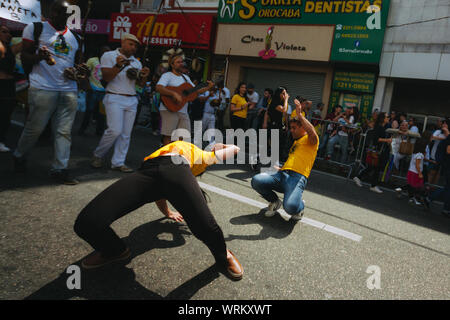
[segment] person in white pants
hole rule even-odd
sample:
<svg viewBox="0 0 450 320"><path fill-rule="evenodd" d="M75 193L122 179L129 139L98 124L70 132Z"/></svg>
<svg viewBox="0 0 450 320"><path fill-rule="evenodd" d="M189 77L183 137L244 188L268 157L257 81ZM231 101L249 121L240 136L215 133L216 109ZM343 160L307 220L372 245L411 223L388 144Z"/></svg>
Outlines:
<svg viewBox="0 0 450 320"><path fill-rule="evenodd" d="M126 158L130 142L132 130L137 111L138 99L136 95L136 80L142 86L147 80L150 70L146 67L142 68L142 65L134 56L141 42L133 34L123 34L122 39L121 48L113 51L106 52L101 58L101 68L103 79L108 82L106 89L106 94L103 102L105 106L108 127L105 131L98 146L95 150L91 166L95 168L101 168L104 163L104 158L112 146L114 146L114 152L111 161L111 169L128 173L134 170L125 165Z"/></svg>
<svg viewBox="0 0 450 320"><path fill-rule="evenodd" d="M209 92L208 98L206 100L203 114L202 123L203 134L209 129L215 130L216 115L215 117L216 110L220 105L220 100L217 88L213 87ZM213 143L215 137L210 135L209 139L209 143Z"/></svg>

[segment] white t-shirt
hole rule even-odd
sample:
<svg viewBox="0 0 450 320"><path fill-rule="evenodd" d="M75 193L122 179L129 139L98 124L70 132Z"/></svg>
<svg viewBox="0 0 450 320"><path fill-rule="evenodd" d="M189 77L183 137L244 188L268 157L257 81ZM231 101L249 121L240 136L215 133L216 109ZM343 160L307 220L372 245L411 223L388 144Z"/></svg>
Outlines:
<svg viewBox="0 0 450 320"><path fill-rule="evenodd" d="M432 147L431 155L431 159L435 160L436 153L438 146L442 141L443 140L434 140L433 149ZM437 130L433 133L433 137L445 138L445 136L442 132L441 130Z"/></svg>
<svg viewBox="0 0 450 320"><path fill-rule="evenodd" d="M219 96L217 91L215 94L207 99L205 103L204 112L205 113L215 114L215 108L210 105L211 101L215 99L219 99ZM209 91L208 94L209 96Z"/></svg>
<svg viewBox="0 0 450 320"><path fill-rule="evenodd" d="M161 85L165 87L170 86L177 87L181 85L187 81L190 84L195 87L195 86L187 75L179 76L176 75L172 72L165 72L160 78L157 84L157 85ZM186 103L178 112L187 114L188 112L188 103ZM161 101L160 108L160 110L167 110L167 109Z"/></svg>
<svg viewBox="0 0 450 320"><path fill-rule="evenodd" d="M253 103L258 104L259 100L259 95L255 90L251 95L247 93L247 96L249 100L249 102ZM250 114L251 113L255 113L257 111L256 104L255 107L253 109L249 109Z"/></svg>
<svg viewBox="0 0 450 320"><path fill-rule="evenodd" d="M57 64L51 66L44 60L34 65L32 71L29 76L30 83L30 87L50 91L58 91L69 92L78 90L76 81L70 80L64 77L63 73L66 68L74 66L75 56L79 46L76 38L70 30L66 27L65 31L61 33L54 28L49 22L43 22L43 27L42 32L39 38L39 43L38 48L46 46L51 53ZM23 31L23 40L34 42L34 24L32 23L27 25ZM66 45L64 47L64 41Z"/></svg>
<svg viewBox="0 0 450 320"><path fill-rule="evenodd" d="M126 73L128 69L133 68L142 69L142 63L133 56L129 57L131 58L126 58L131 60L130 64L121 71L116 76L113 80L109 82L106 88L107 92L130 95L136 95L136 80L131 80L127 77ZM116 63L116 59L121 54L118 48L116 50L105 52L101 58L101 68L113 68Z"/></svg>
<svg viewBox="0 0 450 320"><path fill-rule="evenodd" d="M229 99L231 98L230 91L228 88L225 87L222 89L225 93L225 97L223 98L228 99Z"/></svg>
<svg viewBox="0 0 450 320"><path fill-rule="evenodd" d="M410 162L409 171L411 171L418 174L419 173L416 168L416 160L419 159L421 160L420 165L420 169L422 173L423 171L424 154L422 153L416 153L414 154L413 154Z"/></svg>
<svg viewBox="0 0 450 320"><path fill-rule="evenodd" d="M349 123L345 122L345 126L346 126L353 124L354 124L354 119L355 119L353 115L351 115L349 121ZM338 135L343 136L348 136L348 133L342 130L341 129L338 133ZM343 119L342 123L344 124L345 119L344 121ZM340 120L343 118L339 119ZM347 128L349 127L345 127Z"/></svg>

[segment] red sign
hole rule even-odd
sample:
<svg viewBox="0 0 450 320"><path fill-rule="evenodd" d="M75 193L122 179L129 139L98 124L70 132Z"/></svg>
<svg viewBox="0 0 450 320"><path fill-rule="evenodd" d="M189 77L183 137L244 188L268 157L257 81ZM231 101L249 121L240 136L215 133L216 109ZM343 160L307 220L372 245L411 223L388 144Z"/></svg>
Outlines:
<svg viewBox="0 0 450 320"><path fill-rule="evenodd" d="M210 44L213 15L195 14L162 14L157 16L148 14L129 14L113 13L111 18L110 41L120 41L121 37L123 33L130 33L135 35L143 44L147 44L147 40L151 46L160 46L171 47L178 46L184 48L189 48L210 49ZM154 21L152 36L150 36L150 30Z"/></svg>

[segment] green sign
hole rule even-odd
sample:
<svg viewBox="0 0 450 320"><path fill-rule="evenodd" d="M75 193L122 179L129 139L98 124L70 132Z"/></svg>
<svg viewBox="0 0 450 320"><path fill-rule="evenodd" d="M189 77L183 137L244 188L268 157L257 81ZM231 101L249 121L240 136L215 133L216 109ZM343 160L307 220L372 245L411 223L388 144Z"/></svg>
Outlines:
<svg viewBox="0 0 450 320"><path fill-rule="evenodd" d="M339 104L340 92L336 91L332 91L331 95L330 96L329 108L328 113L331 113L332 109Z"/></svg>
<svg viewBox="0 0 450 320"><path fill-rule="evenodd" d="M370 119L372 114L373 104L374 100L374 96L372 95L363 95L361 98L360 110L360 114L361 118Z"/></svg>
<svg viewBox="0 0 450 320"><path fill-rule="evenodd" d="M346 72L340 71L336 71L335 74L333 84L333 89L337 90L341 90L359 92L371 93L374 91L375 79L375 74L371 73Z"/></svg>
<svg viewBox="0 0 450 320"><path fill-rule="evenodd" d="M335 30L331 56L331 60L355 62L378 63L380 58L387 18L390 4L390 0L299 0L224 0L219 2L218 15L218 23L231 23L235 24L250 23L258 24L329 25L335 25ZM301 32L298 37L301 39Z"/></svg>

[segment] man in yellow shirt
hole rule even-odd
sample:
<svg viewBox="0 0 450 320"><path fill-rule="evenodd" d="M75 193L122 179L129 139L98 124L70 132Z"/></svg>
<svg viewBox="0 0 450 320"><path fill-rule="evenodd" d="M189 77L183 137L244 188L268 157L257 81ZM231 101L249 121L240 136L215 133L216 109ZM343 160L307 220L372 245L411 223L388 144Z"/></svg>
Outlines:
<svg viewBox="0 0 450 320"><path fill-rule="evenodd" d="M303 191L305 190L309 176L315 161L319 144L319 138L313 126L302 114L302 106L299 100L295 99L297 117L289 121L290 125L290 131L294 141L289 153L289 156L283 167L275 174L262 173L254 176L251 182L252 186L263 198L270 203L265 213L266 218L274 216L277 210L280 209L282 204L285 211L291 216L287 218L281 216L286 220L291 219L297 221L302 219L304 212L305 202L302 198ZM274 191L276 191L284 194L284 201L282 202Z"/></svg>
<svg viewBox="0 0 450 320"><path fill-rule="evenodd" d="M227 250L222 230L218 225L210 211L195 176L202 174L208 166L234 156L239 152L239 148L233 145L215 144L211 153L204 151L192 144L182 141L176 141L161 148L145 158L141 167L138 171L123 178L111 185L90 202L80 213L75 223L74 229L77 235L91 245L96 250L81 261L81 266L86 269L98 268L115 261L126 261L133 255L124 241L119 237L110 226L115 221L148 203L155 202L162 213L168 218L178 222L185 220L193 235L202 241L210 250L216 261L218 267L235 280L241 279L243 275L243 267L231 251ZM170 210L165 199L169 201L179 212Z"/></svg>

